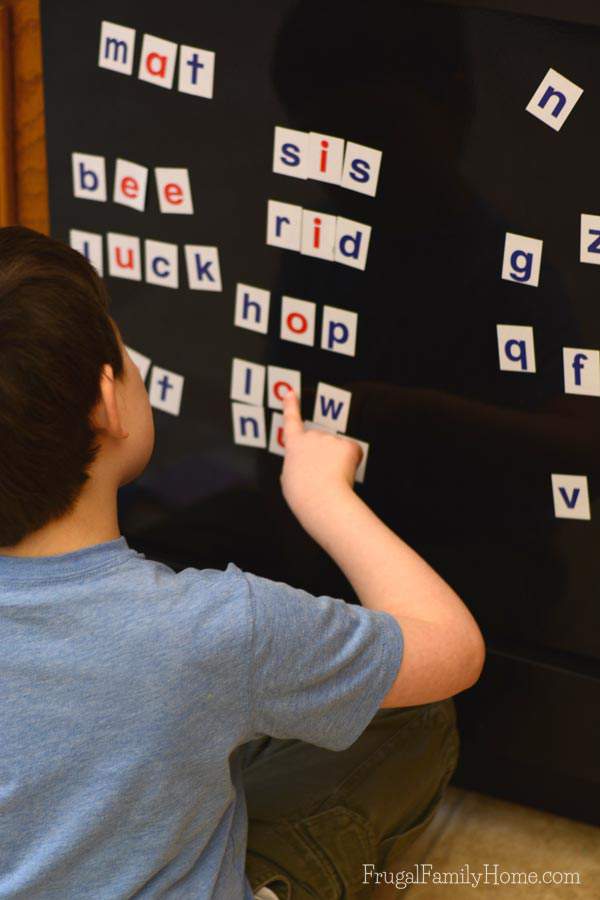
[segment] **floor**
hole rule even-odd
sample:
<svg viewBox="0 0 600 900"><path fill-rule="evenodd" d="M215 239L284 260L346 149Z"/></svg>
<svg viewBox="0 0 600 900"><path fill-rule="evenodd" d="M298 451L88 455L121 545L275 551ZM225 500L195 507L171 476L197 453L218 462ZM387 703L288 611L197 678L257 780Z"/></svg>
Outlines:
<svg viewBox="0 0 600 900"><path fill-rule="evenodd" d="M427 830L413 846L396 872L381 873L381 883L372 896L378 900L397 900L407 897L411 900L482 900L493 897L499 900L507 896L529 900L589 900L600 897L600 828L473 792L451 787L447 791L445 800ZM418 874L422 883L408 884L409 878L403 873ZM550 873L556 883L541 883L544 873ZM428 882L423 881L423 872L431 872ZM430 869L417 868L421 864L430 864Z"/></svg>

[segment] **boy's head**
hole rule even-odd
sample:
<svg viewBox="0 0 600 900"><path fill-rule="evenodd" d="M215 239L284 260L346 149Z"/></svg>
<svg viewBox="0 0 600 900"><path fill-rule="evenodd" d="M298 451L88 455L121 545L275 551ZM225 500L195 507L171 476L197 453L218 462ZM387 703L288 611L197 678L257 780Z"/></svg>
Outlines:
<svg viewBox="0 0 600 900"><path fill-rule="evenodd" d="M141 376L125 348L116 325L108 314L108 291L95 269L82 255L64 243L22 226L0 227L0 547L10 547L70 510L89 477L101 478L107 487L126 483L142 472L153 451L154 433L151 408Z"/></svg>

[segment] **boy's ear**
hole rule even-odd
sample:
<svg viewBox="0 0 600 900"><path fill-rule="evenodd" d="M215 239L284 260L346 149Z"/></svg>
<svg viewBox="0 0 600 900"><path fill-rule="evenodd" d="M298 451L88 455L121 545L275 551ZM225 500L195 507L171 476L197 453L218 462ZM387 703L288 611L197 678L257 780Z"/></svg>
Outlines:
<svg viewBox="0 0 600 900"><path fill-rule="evenodd" d="M114 438L127 438L129 433L123 427L117 397L117 384L112 367L108 364L103 364L100 381L100 398L91 415L91 422L96 431L105 433Z"/></svg>

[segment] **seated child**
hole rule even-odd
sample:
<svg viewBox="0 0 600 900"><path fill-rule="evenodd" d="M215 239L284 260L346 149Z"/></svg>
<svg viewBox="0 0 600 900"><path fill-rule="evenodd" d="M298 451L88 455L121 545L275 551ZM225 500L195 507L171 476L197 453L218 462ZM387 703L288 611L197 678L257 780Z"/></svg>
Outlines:
<svg viewBox="0 0 600 900"><path fill-rule="evenodd" d="M369 897L376 870L404 850L430 820L456 765L458 743L452 697L478 680L484 660L483 636L468 610L451 588L371 511L352 489L361 448L354 442L317 430L304 430L296 395L285 396L282 491L292 513L346 574L362 605L306 591L241 570L232 560L224 570L187 568L178 573L136 551L119 531L117 489L140 475L152 455L154 436L152 412L144 384L109 313L107 289L90 262L66 244L17 225L0 231L0 897L33 900L123 900L136 897L248 900L253 897Z"/></svg>

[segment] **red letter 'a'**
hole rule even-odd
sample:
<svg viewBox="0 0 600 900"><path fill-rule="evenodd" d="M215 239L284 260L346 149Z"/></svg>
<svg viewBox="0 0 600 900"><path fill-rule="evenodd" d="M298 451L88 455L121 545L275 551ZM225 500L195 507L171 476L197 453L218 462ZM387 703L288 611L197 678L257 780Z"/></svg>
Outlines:
<svg viewBox="0 0 600 900"><path fill-rule="evenodd" d="M152 51L146 58L146 67L149 73L164 79L166 75L167 57ZM153 60L160 60L160 67L158 71L155 71L152 65Z"/></svg>

